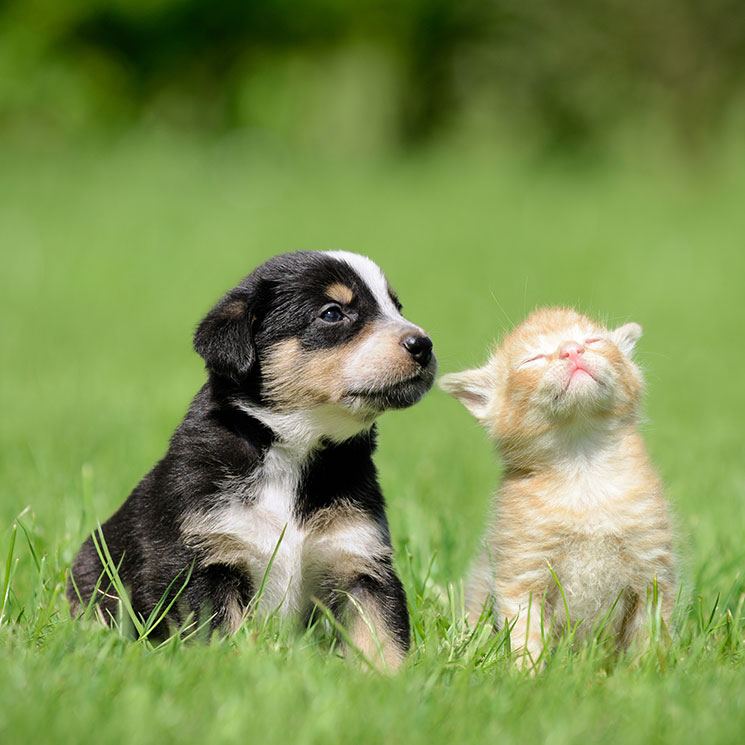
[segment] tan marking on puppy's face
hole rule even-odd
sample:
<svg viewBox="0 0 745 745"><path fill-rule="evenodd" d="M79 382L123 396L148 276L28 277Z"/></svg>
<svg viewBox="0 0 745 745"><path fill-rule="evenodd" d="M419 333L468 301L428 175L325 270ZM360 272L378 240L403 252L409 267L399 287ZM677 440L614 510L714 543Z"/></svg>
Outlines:
<svg viewBox="0 0 745 745"><path fill-rule="evenodd" d="M410 324L399 324L385 319L371 323L367 329L361 333L350 347L343 365L343 376L350 390L375 390L400 383L424 372L403 346L403 340L413 333L423 333L419 328Z"/></svg>
<svg viewBox="0 0 745 745"><path fill-rule="evenodd" d="M352 303L354 299L354 292L349 286L338 282L331 285L326 289L325 294L329 299L342 305L348 305Z"/></svg>
<svg viewBox="0 0 745 745"><path fill-rule="evenodd" d="M350 341L330 348L315 350L305 350L297 339L291 338L275 344L262 362L264 385L262 392L278 411L297 411L327 404L353 407L355 403L349 399L362 392L375 392L422 377L423 393L428 389L434 376L434 369L423 370L402 345L403 338L418 328L408 324L396 324L384 319L371 323Z"/></svg>
<svg viewBox="0 0 745 745"><path fill-rule="evenodd" d="M298 339L291 338L280 342L272 347L262 365L264 380L264 394L277 409L284 411L301 410L340 399L343 394L340 377L334 374L340 363L339 356L343 349L339 348L312 353L304 352Z"/></svg>

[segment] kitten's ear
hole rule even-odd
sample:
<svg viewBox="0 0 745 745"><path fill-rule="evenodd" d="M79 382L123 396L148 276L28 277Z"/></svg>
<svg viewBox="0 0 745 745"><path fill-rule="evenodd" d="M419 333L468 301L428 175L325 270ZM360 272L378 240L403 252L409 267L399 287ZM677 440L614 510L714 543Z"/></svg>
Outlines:
<svg viewBox="0 0 745 745"><path fill-rule="evenodd" d="M642 334L642 328L639 324L631 322L619 327L611 332L611 339L625 356L630 357L634 349L637 342Z"/></svg>
<svg viewBox="0 0 745 745"><path fill-rule="evenodd" d="M488 415L490 399L494 386L488 370L484 367L445 375L439 379L438 384L441 389L453 396L465 406L479 422L484 422Z"/></svg>
<svg viewBox="0 0 745 745"><path fill-rule="evenodd" d="M257 300L258 283L248 281L229 292L206 316L197 328L194 338L194 348L204 360L209 371L238 383L244 382L255 362L256 356L252 328Z"/></svg>

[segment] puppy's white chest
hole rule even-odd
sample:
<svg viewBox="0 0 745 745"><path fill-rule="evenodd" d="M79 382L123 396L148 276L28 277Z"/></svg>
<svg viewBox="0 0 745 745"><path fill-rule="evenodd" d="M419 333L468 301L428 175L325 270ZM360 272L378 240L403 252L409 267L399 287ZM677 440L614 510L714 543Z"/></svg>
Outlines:
<svg viewBox="0 0 745 745"><path fill-rule="evenodd" d="M308 603L304 590L303 561L306 532L294 513L301 470L291 461L284 459L278 464L273 462L274 454L270 451L258 482L255 497L251 505L243 508L242 523L238 528L238 534L245 548L245 565L250 575L254 590L261 593L257 610L263 614L277 610L283 615L298 612Z"/></svg>
<svg viewBox="0 0 745 745"><path fill-rule="evenodd" d="M255 610L261 614L276 612L282 615L303 614L309 610L325 579L331 578L343 584L361 574L376 575L380 561L391 556L385 526L346 504L319 510L305 520L297 518L296 509L301 490L302 460L290 458L284 448L276 445L267 452L264 462L248 483L225 484L226 505L206 513L197 513L184 520L182 531L186 543L200 550L202 565L221 564L237 567L250 578L253 592L260 595Z"/></svg>
<svg viewBox="0 0 745 745"><path fill-rule="evenodd" d="M254 593L260 594L257 610L262 613L277 611L282 615L296 613L307 607L313 588L307 586L304 575L304 555L308 532L295 514L302 464L279 448L273 447L267 452L264 462L248 483L225 484L226 505L206 513L194 513L182 523L182 533L187 544L200 549L202 565L221 564L237 567L249 576Z"/></svg>

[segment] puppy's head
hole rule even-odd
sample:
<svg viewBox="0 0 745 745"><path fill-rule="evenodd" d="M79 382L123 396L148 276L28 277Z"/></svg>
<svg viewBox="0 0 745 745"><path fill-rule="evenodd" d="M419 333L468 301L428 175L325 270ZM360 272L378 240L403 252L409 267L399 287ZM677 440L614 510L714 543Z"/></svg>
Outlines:
<svg viewBox="0 0 745 745"><path fill-rule="evenodd" d="M203 320L195 335L194 345L212 374L226 381L263 406L278 412L305 411L319 407L331 407L370 420L386 409L407 407L417 402L431 387L437 369L431 341L424 331L401 315L401 305L378 266L366 257L346 252L299 252L277 256L259 267L237 287L227 294Z"/></svg>

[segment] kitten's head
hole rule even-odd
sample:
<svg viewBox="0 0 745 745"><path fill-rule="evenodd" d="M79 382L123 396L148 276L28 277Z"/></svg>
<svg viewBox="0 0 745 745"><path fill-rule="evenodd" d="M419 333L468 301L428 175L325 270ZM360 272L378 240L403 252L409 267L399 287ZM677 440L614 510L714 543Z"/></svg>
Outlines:
<svg viewBox="0 0 745 745"><path fill-rule="evenodd" d="M553 308L536 310L504 339L484 367L444 376L439 385L463 403L498 441L530 438L567 425L575 426L600 420L630 421L635 417L642 390L641 373L631 359L631 353L642 332L639 324L631 323L609 330L571 309Z"/></svg>

